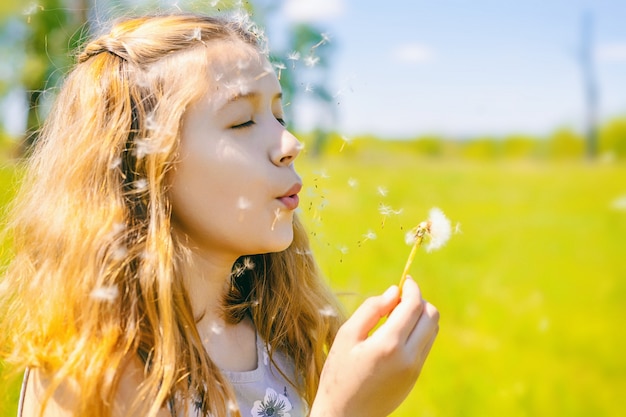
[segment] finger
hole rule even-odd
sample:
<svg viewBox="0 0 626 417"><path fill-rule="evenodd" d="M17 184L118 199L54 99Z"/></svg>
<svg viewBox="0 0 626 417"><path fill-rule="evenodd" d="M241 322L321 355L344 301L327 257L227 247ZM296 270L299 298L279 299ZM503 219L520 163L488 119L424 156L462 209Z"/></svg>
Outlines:
<svg viewBox="0 0 626 417"><path fill-rule="evenodd" d="M407 340L407 348L408 348L417 352L425 352L427 354L439 330L439 311L431 304L425 301L424 310L418 322Z"/></svg>
<svg viewBox="0 0 626 417"><path fill-rule="evenodd" d="M397 304L399 291L398 287L394 285L385 291L382 295L369 298L362 303L344 325L344 331L350 332L353 336L359 340L365 340L368 336L371 330L377 325L380 320L391 312Z"/></svg>
<svg viewBox="0 0 626 417"><path fill-rule="evenodd" d="M411 277L407 277L403 287L401 300L392 312L384 326L384 335L381 337L393 337L405 344L411 333L417 324L424 307L424 303L422 299L421 293L417 284Z"/></svg>

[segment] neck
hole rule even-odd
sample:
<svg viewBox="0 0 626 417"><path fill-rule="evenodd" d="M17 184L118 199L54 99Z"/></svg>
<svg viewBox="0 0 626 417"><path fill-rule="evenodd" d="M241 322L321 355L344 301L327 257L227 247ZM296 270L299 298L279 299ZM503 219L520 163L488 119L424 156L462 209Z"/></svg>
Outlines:
<svg viewBox="0 0 626 417"><path fill-rule="evenodd" d="M198 325L203 328L205 324L214 325L223 325L223 320L221 312L223 295L229 290L231 270L236 259L226 255L204 252L198 249L192 249L190 260L182 266L184 280L194 317L200 318Z"/></svg>

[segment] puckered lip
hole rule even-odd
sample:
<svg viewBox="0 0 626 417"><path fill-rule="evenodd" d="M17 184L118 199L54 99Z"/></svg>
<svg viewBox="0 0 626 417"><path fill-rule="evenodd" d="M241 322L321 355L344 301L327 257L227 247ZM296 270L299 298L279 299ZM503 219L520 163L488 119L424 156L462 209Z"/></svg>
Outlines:
<svg viewBox="0 0 626 417"><path fill-rule="evenodd" d="M299 199L298 194L302 189L302 185L299 181L290 187L283 195L276 198L289 210L293 210L297 208L299 203Z"/></svg>

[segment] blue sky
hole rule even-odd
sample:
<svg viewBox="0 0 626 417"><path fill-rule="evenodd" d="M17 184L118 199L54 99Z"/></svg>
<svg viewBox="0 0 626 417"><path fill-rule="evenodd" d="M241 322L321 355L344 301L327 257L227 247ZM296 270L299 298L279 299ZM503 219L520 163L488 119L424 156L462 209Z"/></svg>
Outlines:
<svg viewBox="0 0 626 417"><path fill-rule="evenodd" d="M585 126L585 104L579 54L581 39L581 23L584 12L592 15L596 80L599 87L599 118L601 122L626 114L626 0L398 0L385 2L370 0L284 0L282 8L268 24L270 47L279 45L289 22L307 21L329 35L334 48L331 89L336 95L338 120L332 128L347 136L370 133L385 137L412 137L429 134L462 137L515 134L545 135L561 127L568 127L581 131ZM307 129L328 119L314 107L296 103L296 117L301 127ZM21 130L24 113L21 106L4 105L7 127ZM181 4L188 0L161 0L162 6ZM98 7L110 6L111 1L97 0ZM222 0L206 0L209 5Z"/></svg>
<svg viewBox="0 0 626 417"><path fill-rule="evenodd" d="M584 128L585 106L579 57L582 15L587 12L592 16L596 80L599 86L599 109L601 121L626 114L626 0L517 0L401 0L385 2L368 0L286 0L279 22L307 20L329 34L335 47L333 87L340 95L338 130L345 135L372 133L388 137L408 137L432 133L459 137L521 133L545 135L560 127ZM300 118L306 125L316 123L315 109L300 108ZM270 47L275 38L270 27Z"/></svg>

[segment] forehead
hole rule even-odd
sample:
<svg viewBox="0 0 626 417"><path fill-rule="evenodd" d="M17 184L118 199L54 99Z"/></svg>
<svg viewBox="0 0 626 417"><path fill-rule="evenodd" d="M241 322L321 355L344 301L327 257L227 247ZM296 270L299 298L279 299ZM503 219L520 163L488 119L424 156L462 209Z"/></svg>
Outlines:
<svg viewBox="0 0 626 417"><path fill-rule="evenodd" d="M207 48L207 69L206 74L209 90L227 98L234 95L245 95L257 89L272 89L280 91L280 86L271 64L265 55L261 53L252 46L240 41L223 41L213 44Z"/></svg>

